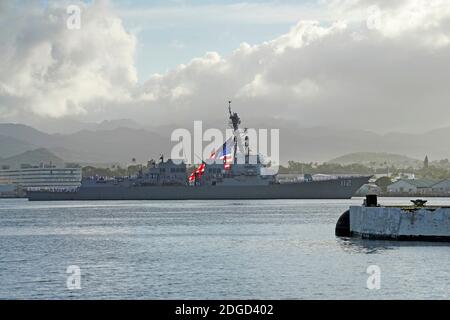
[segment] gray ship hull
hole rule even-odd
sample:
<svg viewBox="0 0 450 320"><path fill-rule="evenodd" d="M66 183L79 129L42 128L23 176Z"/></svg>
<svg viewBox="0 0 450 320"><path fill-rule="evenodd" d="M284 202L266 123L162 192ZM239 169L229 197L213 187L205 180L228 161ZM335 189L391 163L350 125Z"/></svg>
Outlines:
<svg viewBox="0 0 450 320"><path fill-rule="evenodd" d="M195 187L181 186L123 186L103 185L88 187L80 187L78 191L70 192L31 191L27 193L27 197L31 201L96 200L202 200L265 199L350 199L362 185L368 182L369 177L361 177L341 178L337 179L286 184L277 184L254 186L199 186Z"/></svg>

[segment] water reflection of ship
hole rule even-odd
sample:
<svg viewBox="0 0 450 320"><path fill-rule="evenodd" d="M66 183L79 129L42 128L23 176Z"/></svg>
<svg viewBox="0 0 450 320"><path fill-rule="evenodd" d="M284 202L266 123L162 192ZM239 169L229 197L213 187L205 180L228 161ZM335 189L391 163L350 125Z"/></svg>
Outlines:
<svg viewBox="0 0 450 320"><path fill-rule="evenodd" d="M169 159L165 162L163 157L158 162L152 160L148 162L147 168L140 170L136 177L118 178L107 180L101 180L93 178L83 180L81 186L74 192L61 192L33 191L28 193L28 199L33 200L192 200L199 199L203 200L214 199L336 199L351 198L356 191L369 180L369 176L348 175L344 176L315 176L307 175L299 176L295 179L285 179L280 175L272 174L263 157L259 154L251 154L249 137L246 129L240 130L241 119L238 114L232 111L230 100L228 109L230 124L233 134L222 146L212 152L210 158L204 161L189 174L186 162Z"/></svg>

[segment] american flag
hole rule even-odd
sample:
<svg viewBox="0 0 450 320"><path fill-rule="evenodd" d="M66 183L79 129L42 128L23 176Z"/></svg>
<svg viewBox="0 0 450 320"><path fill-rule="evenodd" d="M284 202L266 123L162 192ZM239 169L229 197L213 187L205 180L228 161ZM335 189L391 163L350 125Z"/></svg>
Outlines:
<svg viewBox="0 0 450 320"><path fill-rule="evenodd" d="M229 170L233 161L232 152L233 144L232 144L234 137L230 137L219 149L213 151L210 156L209 160L214 160L218 159L223 160L225 170ZM194 182L196 176L201 177L205 170L206 164L203 162L197 169L193 171L189 177L189 182Z"/></svg>
<svg viewBox="0 0 450 320"><path fill-rule="evenodd" d="M212 152L210 158L211 160L215 160L218 159L223 160L224 165L224 169L226 170L230 169L231 165L232 161L233 163L232 152L233 144L232 144L234 137L231 137L218 149Z"/></svg>

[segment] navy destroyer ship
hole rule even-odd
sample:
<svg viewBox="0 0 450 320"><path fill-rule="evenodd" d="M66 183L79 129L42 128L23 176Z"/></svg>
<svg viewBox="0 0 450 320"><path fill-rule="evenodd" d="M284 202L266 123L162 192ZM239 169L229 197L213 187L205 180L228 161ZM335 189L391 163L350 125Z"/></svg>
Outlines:
<svg viewBox="0 0 450 320"><path fill-rule="evenodd" d="M30 201L84 200L203 200L264 199L346 199L351 198L360 187L368 182L370 176L348 175L298 175L293 179L283 179L282 175L268 173L267 166L260 154L251 154L249 144L249 138L246 134L247 130L240 130L241 120L237 113L233 113L229 105L229 119L233 134L220 148L213 152L211 158L201 164L190 173L185 162L169 159L165 161L162 155L158 163L152 160L148 162L147 167L139 171L138 175L131 177L118 177L111 179L94 177L82 179L80 187L69 190L31 190L27 192L27 196ZM243 149L238 147L239 141L243 141Z"/></svg>

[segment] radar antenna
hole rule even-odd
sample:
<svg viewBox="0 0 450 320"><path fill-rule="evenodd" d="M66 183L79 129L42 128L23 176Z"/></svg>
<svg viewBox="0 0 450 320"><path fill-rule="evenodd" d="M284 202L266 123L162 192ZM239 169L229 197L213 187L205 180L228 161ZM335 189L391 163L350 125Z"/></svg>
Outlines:
<svg viewBox="0 0 450 320"><path fill-rule="evenodd" d="M231 105L232 101L228 101L229 105L229 118L233 127L234 131L237 131L239 128L240 123L241 125L241 121L237 113L233 113L231 109Z"/></svg>

